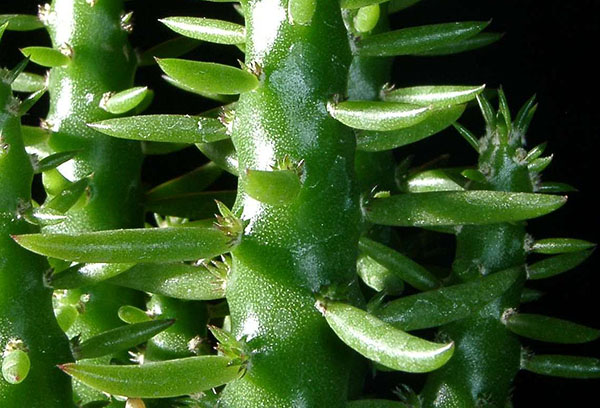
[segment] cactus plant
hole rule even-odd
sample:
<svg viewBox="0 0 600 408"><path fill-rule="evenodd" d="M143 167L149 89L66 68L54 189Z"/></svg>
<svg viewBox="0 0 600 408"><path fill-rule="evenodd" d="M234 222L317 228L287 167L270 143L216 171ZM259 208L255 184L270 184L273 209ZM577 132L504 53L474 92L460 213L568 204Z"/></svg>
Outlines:
<svg viewBox="0 0 600 408"><path fill-rule="evenodd" d="M497 111L483 93L495 90L469 79L447 85L401 80L390 72L394 56L434 61L441 56L473 52L500 39L485 20L389 27L388 18L420 2L412 0L255 0L203 6L210 18L196 17L195 7L152 17L180 37L135 53L127 41L134 20L122 0L56 0L40 8L39 16L3 15L4 31L49 29L52 47L40 42L21 49L30 62L50 68L48 78L22 70L25 64L4 73L3 139L20 153L20 165L0 156L9 171L30 166L23 148L38 157L32 168L41 175L46 197L42 205L30 204L31 169L6 179L1 193L10 208L4 245L19 259L38 262L36 285L54 287L54 311L59 324L71 339L70 352L52 317L48 288L38 299L32 288L22 300L42 303L35 309L45 314L43 328L59 339L50 349L17 332L3 339L3 396L14 405L36 404L40 391L25 394L17 390L40 383L39 350L64 372L47 367L48 377L63 388L46 391L58 406L89 406L356 407L476 407L510 405L513 380L519 369L559 377L598 378L600 359L550 354L540 356L521 348L517 335L545 342L582 343L596 340L599 331L571 322L518 311L521 303L539 295L523 286L525 279L545 279L577 266L591 254L592 242L569 238L533 240L525 231L525 221L551 213L564 204L569 185L545 182L539 175L550 163L541 146L525 151L525 136L536 107L530 99L513 121L502 89L497 90ZM414 169L404 154L417 142L435 145L433 135L453 125L479 155L478 163L445 168L435 161ZM154 92L132 82L136 65L146 78L161 71L169 85L214 101L212 105L195 96L186 97L187 114L174 113L166 102L144 115ZM22 126L24 143L19 135L19 119L48 89L51 107L40 128ZM400 400L378 384L391 377L397 384L414 382L415 373L428 373L422 392L404 391ZM455 120L478 104L486 122L485 134L480 139ZM155 164L172 162L196 150L207 158L177 172L169 181ZM436 242L450 242L448 233L456 235L456 256L449 274L449 261L428 256ZM142 151L162 181L149 180L145 194L140 189ZM229 62L241 58L240 69L204 52L207 43L217 43ZM525 267L527 253L552 255ZM12 90L34 93L18 104L11 94ZM9 321L30 324L23 316L9 313ZM22 217L39 226L24 230ZM196 58L180 57L199 46ZM66 374L73 377L74 402ZM42 272L47 261L53 272ZM151 23L135 19L137 27ZM18 181L19 193L10 186Z"/></svg>

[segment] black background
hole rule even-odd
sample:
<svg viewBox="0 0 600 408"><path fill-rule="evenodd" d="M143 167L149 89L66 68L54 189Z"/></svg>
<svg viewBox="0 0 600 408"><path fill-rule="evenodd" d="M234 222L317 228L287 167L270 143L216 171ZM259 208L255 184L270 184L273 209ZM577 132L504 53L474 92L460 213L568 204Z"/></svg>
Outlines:
<svg viewBox="0 0 600 408"><path fill-rule="evenodd" d="M529 231L536 237L566 236L598 242L598 202L595 190L598 186L596 165L598 160L597 143L599 132L597 77L598 29L600 0L566 0L423 0L420 4L392 17L393 28L425 24L464 20L492 20L489 30L506 33L501 41L483 50L442 58L398 58L394 71L394 82L401 86L441 83L503 85L513 112L533 93L537 93L540 105L529 132L530 147L548 140L548 151L555 154L553 164L544 172L544 180L567 182L576 186L580 192L570 194L567 205L555 213L530 223ZM527 311L565 318L600 328L598 287L600 283L597 254L570 273L531 285L548 293L541 301L523 308ZM207 3L199 0L135 0L127 3L128 9L135 11L135 28L131 42L142 49L174 36L155 19L166 16L185 15L239 19L228 4ZM598 381L553 379L522 372L516 379L514 397L516 407L559 407L596 406ZM157 92L155 102L148 112L195 113L214 106L198 97L186 94L164 84L156 67L141 69L135 83L149 86ZM399 156L414 152L417 162L425 162L444 153L450 153L449 165L473 164L476 159L474 152L452 130L398 151ZM144 167L144 181L151 185L194 167L203 160L199 153L189 149L177 155L149 160ZM0 66L13 66L20 58L17 47L48 44L45 31L30 33L6 32L0 48ZM584 345L556 346L530 341L526 345L538 352L600 356L599 341ZM234 48L204 44L188 57L234 64L236 59L243 57ZM38 2L34 0L1 0L0 13L34 13ZM477 112L469 112L461 121L475 131L482 130L482 121ZM43 102L25 120L32 124L46 111Z"/></svg>

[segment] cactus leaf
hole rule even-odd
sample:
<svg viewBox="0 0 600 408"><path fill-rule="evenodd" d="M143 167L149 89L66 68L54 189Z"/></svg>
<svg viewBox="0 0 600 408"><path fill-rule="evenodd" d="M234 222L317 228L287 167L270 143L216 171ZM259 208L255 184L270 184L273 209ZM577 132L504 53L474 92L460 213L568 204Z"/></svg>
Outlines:
<svg viewBox="0 0 600 408"><path fill-rule="evenodd" d="M524 220L541 216L549 213L561 207L566 201L566 197L537 194L490 191L446 191L411 194L400 194L385 198L375 199L370 202L365 209L365 216L368 221L378 224L396 226L422 226L469 225L481 225Z"/></svg>
<svg viewBox="0 0 600 408"><path fill-rule="evenodd" d="M485 84L478 86L422 86L396 89L389 92L385 92L382 100L393 102L412 104L422 106L440 106L442 107L466 103L472 100L485 89Z"/></svg>
<svg viewBox="0 0 600 408"><path fill-rule="evenodd" d="M457 105L442 109L435 109L430 111L426 118L417 124L406 128L384 132L368 131L360 132L357 137L357 149L365 151L378 151L389 150L416 142L433 135L448 127L460 117L465 109L466 105Z"/></svg>
<svg viewBox="0 0 600 408"><path fill-rule="evenodd" d="M479 142L476 136L465 127L458 123L454 123L453 126L465 140L478 152L479 150Z"/></svg>
<svg viewBox="0 0 600 408"><path fill-rule="evenodd" d="M565 238L549 238L539 240L534 243L531 249L534 253L549 254L559 254L564 253L577 252L592 248L597 245L593 243L585 240Z"/></svg>
<svg viewBox="0 0 600 408"><path fill-rule="evenodd" d="M35 174L38 174L54 169L64 163L76 157L81 151L79 150L69 151L59 152L46 157L38 162L34 167Z"/></svg>
<svg viewBox="0 0 600 408"><path fill-rule="evenodd" d="M236 379L240 376L239 366L229 364L231 361L228 357L210 355L177 359L160 362L152 362L141 365L103 365L79 363L75 364L71 363L60 365L59 368L84 384L101 391L116 395L143 398L165 398L198 393L223 385Z"/></svg>
<svg viewBox="0 0 600 408"><path fill-rule="evenodd" d="M37 145L43 143L47 142L50 135L50 132L37 126L22 126L21 129L24 144L28 147Z"/></svg>
<svg viewBox="0 0 600 408"><path fill-rule="evenodd" d="M450 172L444 169L436 169L432 170L428 170L411 175L406 179L402 188L403 192L417 193L439 191L460 191L464 190L463 184L460 179Z"/></svg>
<svg viewBox="0 0 600 408"><path fill-rule="evenodd" d="M134 88L127 89L117 93L107 93L102 99L100 103L100 107L109 113L120 114L127 112L137 107L146 97L149 91L147 87L132 87Z"/></svg>
<svg viewBox="0 0 600 408"><path fill-rule="evenodd" d="M246 169L245 187L245 191L250 197L267 204L277 206L288 204L296 198L300 192L301 186L299 175L294 170L280 170L266 171Z"/></svg>
<svg viewBox="0 0 600 408"><path fill-rule="evenodd" d="M171 326L175 321L173 318L166 320L156 320L132 324L105 331L79 344L72 345L72 349L73 355L76 360L80 360L99 357L130 349L135 346L142 343Z"/></svg>
<svg viewBox="0 0 600 408"><path fill-rule="evenodd" d="M16 14L5 14L0 16L0 25L8 24L5 30L14 31L30 31L38 29L45 27L38 17L34 15Z"/></svg>
<svg viewBox="0 0 600 408"><path fill-rule="evenodd" d="M530 150L527 154L524 159L524 161L529 162L533 161L541 156L545 150L547 146L547 145L546 141L536 146Z"/></svg>
<svg viewBox="0 0 600 408"><path fill-rule="evenodd" d="M380 8L378 4L372 4L359 9L353 20L354 27L358 32L363 33L367 33L374 29L379 21L380 15Z"/></svg>
<svg viewBox="0 0 600 408"><path fill-rule="evenodd" d="M42 89L37 91L31 94L25 99L21 103L19 107L18 114L20 117L26 114L39 100L46 92L45 88Z"/></svg>
<svg viewBox="0 0 600 408"><path fill-rule="evenodd" d="M90 263L86 264L78 264L70 267L57 274L51 275L50 284L54 289L73 289L93 285L113 277L124 272L135 265L131 263L127 264L115 263Z"/></svg>
<svg viewBox="0 0 600 408"><path fill-rule="evenodd" d="M144 115L110 119L89 124L87 125L100 132L115 137L133 140L178 143L203 143L212 142L228 138L225 127L217 119L185 115Z"/></svg>
<svg viewBox="0 0 600 408"><path fill-rule="evenodd" d="M152 264L142 263L113 278L108 282L115 285L122 286L179 299L190 300L211 300L224 298L225 290L225 280L223 276L213 273L204 266L197 266L180 263L164 264Z"/></svg>
<svg viewBox="0 0 600 408"><path fill-rule="evenodd" d="M440 283L436 277L423 267L404 255L384 245L365 237L361 237L359 241L359 250L363 252L388 269L410 285L420 290L430 290L439 287Z"/></svg>
<svg viewBox="0 0 600 408"><path fill-rule="evenodd" d="M341 340L350 347L367 358L391 369L409 372L428 372L443 366L450 358L454 351L454 343L440 344L427 341L404 332L382 321L362 310L346 304L331 301L323 302L318 301L316 306L324 315L329 325Z"/></svg>
<svg viewBox="0 0 600 408"><path fill-rule="evenodd" d="M568 271L576 267L588 258L594 250L585 250L583 251L560 254L542 260L528 266L528 279L533 280L543 279L557 275Z"/></svg>
<svg viewBox="0 0 600 408"><path fill-rule="evenodd" d="M480 183L486 183L487 181L485 175L478 170L474 169L466 169L461 172L461 175L470 180L473 181Z"/></svg>
<svg viewBox="0 0 600 408"><path fill-rule="evenodd" d="M433 48L438 47L445 46L454 42L466 39L475 35L482 31L490 22L482 22L474 21L472 22L460 22L439 24L406 28L374 35L368 37L363 39L359 42L357 51L360 56L386 56L409 55L427 51Z"/></svg>
<svg viewBox="0 0 600 408"><path fill-rule="evenodd" d="M9 22L6 22L0 25L0 42L2 38L5 31L9 24Z"/></svg>
<svg viewBox="0 0 600 408"><path fill-rule="evenodd" d="M245 27L241 25L225 21L205 18L181 17L170 17L158 20L175 32L184 36L198 40L221 44L243 44L245 41Z"/></svg>
<svg viewBox="0 0 600 408"><path fill-rule="evenodd" d="M600 359L588 357L561 355L538 355L525 359L522 363L522 368L528 371L543 375L566 378L588 379L593 378L600 378Z"/></svg>
<svg viewBox="0 0 600 408"><path fill-rule="evenodd" d="M576 188L566 183L552 182L543 182L536 186L536 191L542 193L556 193L577 192L577 188Z"/></svg>
<svg viewBox="0 0 600 408"><path fill-rule="evenodd" d="M68 65L70 62L70 57L64 54L60 51L49 47L32 46L21 49L22 54L30 58L30 60L39 65L46 67L58 67Z"/></svg>
<svg viewBox="0 0 600 408"><path fill-rule="evenodd" d="M21 72L11 84L12 90L16 92L36 92L46 88L46 78L40 75L27 72Z"/></svg>
<svg viewBox="0 0 600 408"><path fill-rule="evenodd" d="M357 129L379 131L389 131L412 126L424 120L430 113L430 108L406 104L390 102L352 101L348 101L335 104L330 103L327 108L333 118L350 127Z"/></svg>
<svg viewBox="0 0 600 408"><path fill-rule="evenodd" d="M514 122L514 126L521 134L525 134L534 113L537 108L536 100L536 96L535 94L527 100L518 112Z"/></svg>
<svg viewBox="0 0 600 408"><path fill-rule="evenodd" d="M502 319L508 329L514 333L524 337L540 341L567 344L576 344L589 342L597 339L600 335L600 330L591 328L568 321L551 317L533 314L529 314L507 311L506 316Z"/></svg>
<svg viewBox="0 0 600 408"><path fill-rule="evenodd" d="M199 92L205 92L228 95L235 95L253 90L258 87L259 81L256 75L241 69L221 64L194 61L179 59L158 59L157 61L162 70L168 75L192 90Z"/></svg>
<svg viewBox="0 0 600 408"><path fill-rule="evenodd" d="M27 378L31 365L29 357L26 351L19 349L9 351L5 351L2 356L2 374L4 379L10 384L19 384Z"/></svg>
<svg viewBox="0 0 600 408"><path fill-rule="evenodd" d="M177 58L193 50L199 46L202 42L185 37L177 37L160 43L141 53L139 57L139 66L150 66L155 64L157 58Z"/></svg>
<svg viewBox="0 0 600 408"><path fill-rule="evenodd" d="M413 55L420 56L439 56L450 55L469 51L484 47L485 47L498 41L503 37L503 33L483 32L485 33L480 33L471 37L429 49L428 50L416 53Z"/></svg>
<svg viewBox="0 0 600 408"><path fill-rule="evenodd" d="M43 208L50 208L64 214L76 204L80 199L88 187L89 185L89 178L85 178L69 185L63 190L44 204Z"/></svg>
<svg viewBox="0 0 600 408"><path fill-rule="evenodd" d="M511 268L481 278L475 281L454 285L401 298L390 302L375 310L374 314L380 319L400 329L408 331L436 327L450 323L456 320L468 317L490 302L499 297L505 292L524 274L522 268Z"/></svg>
<svg viewBox="0 0 600 408"><path fill-rule="evenodd" d="M362 281L368 286L378 292L384 292L390 295L398 295L402 293L404 289L404 282L397 274L393 273L387 268L379 263L369 256L363 253L361 253L358 258L357 263L357 272Z"/></svg>
<svg viewBox="0 0 600 408"><path fill-rule="evenodd" d="M148 314L143 310L134 306L129 305L125 305L120 307L118 311L118 315L119 319L120 319L126 323L130 324L146 322L152 320Z"/></svg>
<svg viewBox="0 0 600 408"><path fill-rule="evenodd" d="M183 228L173 227L165 228L114 230L68 234L33 234L12 236L20 245L36 253L56 258L85 263L125 263L148 262L166 262L187 261L213 257L228 252L231 248L229 238L215 227L189 227Z"/></svg>
<svg viewBox="0 0 600 408"><path fill-rule="evenodd" d="M196 144L196 146L203 154L220 167L236 177L238 174L238 160L236 151L231 140L229 139L225 139L217 142Z"/></svg>
<svg viewBox="0 0 600 408"><path fill-rule="evenodd" d="M531 172L539 173L546 169L551 162L552 162L553 156L554 155L549 155L551 156L537 158L531 161L528 165L528 170Z"/></svg>
<svg viewBox="0 0 600 408"><path fill-rule="evenodd" d="M544 294L543 292L535 289L528 288L524 288L522 292L520 301L522 304L525 303L529 303L537 300L541 298Z"/></svg>

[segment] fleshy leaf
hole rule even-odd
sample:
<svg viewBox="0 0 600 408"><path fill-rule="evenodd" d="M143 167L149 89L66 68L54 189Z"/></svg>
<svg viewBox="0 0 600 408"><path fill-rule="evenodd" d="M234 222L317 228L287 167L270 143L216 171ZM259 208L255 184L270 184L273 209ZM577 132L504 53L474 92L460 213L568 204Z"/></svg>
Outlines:
<svg viewBox="0 0 600 408"><path fill-rule="evenodd" d="M396 89L389 92L384 92L383 100L393 102L412 104L422 106L447 106L467 103L473 99L484 90L485 85L479 86L421 86L406 88Z"/></svg>
<svg viewBox="0 0 600 408"><path fill-rule="evenodd" d="M191 300L211 300L224 298L225 288L225 281L223 277L211 272L207 267L190 265L181 263L165 264L148 264L142 263L111 279L107 282L115 285L127 287L147 292L168 296L173 298Z"/></svg>
<svg viewBox="0 0 600 408"><path fill-rule="evenodd" d="M78 264L70 267L51 277L50 285L54 288L59 289L73 289L86 286L90 286L111 278L130 269L135 264L131 263L127 264L114 263L110 264L106 263L90 263L86 264Z"/></svg>
<svg viewBox="0 0 600 408"><path fill-rule="evenodd" d="M433 170L428 170L409 176L405 181L402 187L402 192L418 193L440 191L464 191L464 183L450 171L445 169L435 169Z"/></svg>
<svg viewBox="0 0 600 408"><path fill-rule="evenodd" d="M536 186L536 191L542 193L559 193L574 192L578 191L577 188L565 183L553 182L543 182Z"/></svg>
<svg viewBox="0 0 600 408"><path fill-rule="evenodd" d="M357 9L368 6L382 3L390 1L388 0L341 0L340 5L342 8L347 9Z"/></svg>
<svg viewBox="0 0 600 408"><path fill-rule="evenodd" d="M416 142L433 135L443 130L451 125L461 116L465 109L465 105L456 105L445 109L437 109L429 111L426 118L417 124L406 128L386 132L368 131L360 132L357 137L357 149L365 151L378 151L389 150Z"/></svg>
<svg viewBox="0 0 600 408"><path fill-rule="evenodd" d="M589 257L593 251L591 250L582 251L562 254L553 256L537 262L528 266L528 279L533 280L548 278L568 271L579 265Z"/></svg>
<svg viewBox="0 0 600 408"><path fill-rule="evenodd" d="M230 239L218 229L211 227L191 227L181 228L165 228L114 230L65 234L35 234L12 236L20 245L36 253L56 258L85 263L126 263L149 262L166 262L187 261L213 257L230 251Z"/></svg>
<svg viewBox="0 0 600 408"><path fill-rule="evenodd" d="M490 22L461 22L430 25L406 28L374 35L365 38L359 42L357 51L360 56L378 56L382 57L387 56L408 55L426 52L436 47L448 46L448 45L474 36L482 31Z"/></svg>
<svg viewBox="0 0 600 408"><path fill-rule="evenodd" d="M287 204L294 200L300 192L301 186L299 175L294 170L281 170L265 171L246 169L245 188L245 192L251 197L257 200L270 205L279 206Z"/></svg>
<svg viewBox="0 0 600 408"><path fill-rule="evenodd" d="M231 365L231 360L227 357L211 355L177 359L160 362L148 362L142 365L102 365L81 363L60 365L59 368L84 384L90 387L110 394L141 398L165 398L198 393L223 385L236 379L240 376L240 366Z"/></svg>
<svg viewBox="0 0 600 408"><path fill-rule="evenodd" d="M377 262L369 256L363 253L361 253L358 258L357 263L357 272L362 281L368 286L378 292L384 292L391 295L398 295L402 293L404 289L404 284L403 280L399 278L397 274L392 273L389 269Z"/></svg>
<svg viewBox="0 0 600 408"><path fill-rule="evenodd" d="M129 305L125 305L120 307L118 311L118 315L119 319L120 319L126 323L130 324L146 322L152 320L145 311L141 309L134 306Z"/></svg>
<svg viewBox="0 0 600 408"><path fill-rule="evenodd" d="M433 226L456 225L481 225L524 220L541 216L551 212L562 206L566 201L566 197L527 193L518 193L491 191L447 191L443 192L414 193L394 195L388 198L374 199L367 205L365 215L368 221L378 224L394 226Z"/></svg>
<svg viewBox="0 0 600 408"><path fill-rule="evenodd" d="M439 287L440 283L436 277L423 267L404 255L384 245L365 237L361 237L359 241L359 250L363 252L388 269L410 285L420 290L429 290Z"/></svg>
<svg viewBox="0 0 600 408"><path fill-rule="evenodd" d="M0 357L2 360L2 375L5 381L13 385L19 384L26 379L30 371L31 363L27 352L21 349L16 349L9 351L5 351Z"/></svg>
<svg viewBox="0 0 600 408"><path fill-rule="evenodd" d="M46 67L56 67L68 65L71 59L60 51L52 48L45 47L34 46L21 49L21 52L33 62L39 65Z"/></svg>
<svg viewBox="0 0 600 408"><path fill-rule="evenodd" d="M34 15L16 14L5 14L0 16L0 26L8 23L6 30L13 31L30 31L38 29L45 27L38 17Z"/></svg>
<svg viewBox="0 0 600 408"><path fill-rule="evenodd" d="M46 157L38 162L34 167L35 174L38 174L51 170L72 159L80 153L79 149L74 151L65 151L56 153Z"/></svg>
<svg viewBox="0 0 600 408"><path fill-rule="evenodd" d="M195 145L203 154L220 167L232 174L236 176L238 175L238 163L237 154L233 145L230 139L225 139L220 141L211 143L200 143Z"/></svg>
<svg viewBox="0 0 600 408"><path fill-rule="evenodd" d="M157 320L132 324L120 327L103 332L81 343L72 346L73 357L77 360L95 358L129 349L137 345L142 343L171 326L175 322L174 318L169 320Z"/></svg>
<svg viewBox="0 0 600 408"><path fill-rule="evenodd" d="M114 94L109 93L104 96L100 104L100 107L110 113L117 114L121 114L129 111L137 107L145 99L148 92L148 87L134 87Z"/></svg>
<svg viewBox="0 0 600 408"><path fill-rule="evenodd" d="M89 124L87 125L102 133L115 137L133 140L178 143L203 143L212 142L228 138L225 127L217 119L185 115L145 115L120 118L115 118Z"/></svg>
<svg viewBox="0 0 600 408"><path fill-rule="evenodd" d="M165 73L194 91L228 95L233 95L251 91L258 87L259 83L258 78L253 74L238 68L220 64L194 61L179 59L159 59L158 64Z"/></svg>
<svg viewBox="0 0 600 408"><path fill-rule="evenodd" d="M444 365L450 358L454 351L454 343L443 344L433 343L411 335L393 327L362 310L342 303L330 301L323 303L318 301L316 306L323 313L329 325L341 340L350 347L367 358L391 369L415 373L432 371Z"/></svg>
<svg viewBox="0 0 600 408"><path fill-rule="evenodd" d="M588 357L561 355L538 355L525 359L522 363L522 368L528 371L543 375L566 378L576 378L581 379L600 378L600 359Z"/></svg>
<svg viewBox="0 0 600 408"><path fill-rule="evenodd" d="M148 66L156 64L156 59L167 58L177 58L197 48L201 43L200 41L194 40L187 37L179 37L162 42L143 52L139 57L139 66Z"/></svg>
<svg viewBox="0 0 600 408"><path fill-rule="evenodd" d="M469 51L484 47L498 41L503 37L503 33L484 32L486 33L480 33L469 38L463 39L459 41L449 43L445 45L434 47L425 51L415 53L416 56L439 56L450 55Z"/></svg>
<svg viewBox="0 0 600 408"><path fill-rule="evenodd" d="M471 282L454 285L401 298L390 302L374 312L378 318L400 329L408 331L436 327L450 323L456 320L465 318L475 313L484 306L499 297L511 287L524 273L523 268L513 268L491 274Z"/></svg>
<svg viewBox="0 0 600 408"><path fill-rule="evenodd" d="M357 129L379 131L389 131L412 126L424 120L430 113L430 108L398 103L374 101L348 101L339 103L329 103L328 110L332 117L344 124L350 127Z"/></svg>
<svg viewBox="0 0 600 408"><path fill-rule="evenodd" d="M549 238L547 239L542 239L535 242L531 248L533 252L544 254L557 254L575 252L586 250L597 246L593 243L585 240L565 238Z"/></svg>
<svg viewBox="0 0 600 408"><path fill-rule="evenodd" d="M164 24L172 30L184 36L198 40L221 44L241 44L245 42L246 35L244 26L226 21L205 18L183 17L167 17L158 21Z"/></svg>
<svg viewBox="0 0 600 408"><path fill-rule="evenodd" d="M18 92L34 92L39 91L46 88L46 78L40 75L26 72L22 72L16 78L11 85L13 91Z"/></svg>
<svg viewBox="0 0 600 408"><path fill-rule="evenodd" d="M551 317L533 314L518 313L509 311L503 320L508 329L514 333L524 337L540 341L567 344L576 344L589 342L597 339L600 335L600 330L591 328L568 321Z"/></svg>
<svg viewBox="0 0 600 408"><path fill-rule="evenodd" d="M43 205L43 207L53 209L64 214L76 204L80 199L88 187L89 185L89 178L85 178L71 184Z"/></svg>

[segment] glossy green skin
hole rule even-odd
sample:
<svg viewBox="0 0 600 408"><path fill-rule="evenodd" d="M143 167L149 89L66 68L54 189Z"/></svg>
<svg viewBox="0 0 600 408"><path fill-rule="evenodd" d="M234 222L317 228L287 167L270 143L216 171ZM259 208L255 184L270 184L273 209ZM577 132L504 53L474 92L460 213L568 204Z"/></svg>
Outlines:
<svg viewBox="0 0 600 408"><path fill-rule="evenodd" d="M337 2L319 1L310 26L290 25L286 16L288 0L251 1L245 6L248 37L246 48L246 63L259 62L265 79L255 91L240 95L232 137L239 159L240 188L235 209L248 224L241 243L233 252L233 267L226 294L231 313L233 332L237 338L246 338L252 355L246 376L224 387L222 407L241 408L276 407L346 407L350 352L336 337L315 307L314 293L327 285L346 286L355 279L359 217L358 194L353 175L355 141L352 132L330 117L326 109L327 102L335 94L345 95L350 55L346 34ZM245 168L266 170L287 155L295 162L304 159L301 191L295 200L286 206L275 207L259 203L244 194Z"/></svg>
<svg viewBox="0 0 600 408"><path fill-rule="evenodd" d="M61 408L73 406L69 379L56 368L56 364L72 360L67 339L58 326L52 312L52 291L43 285L43 277L49 266L45 258L33 254L20 247L11 239L10 235L35 232L37 228L16 217L19 201L26 203L31 201L31 185L33 178L33 171L29 157L25 152L20 129L20 119L13 113L8 112L6 106L12 101L11 88L0 79L0 133L2 137L1 144L6 146L0 156L0 353L11 339L21 339L27 348L31 366L28 376L19 384L13 386L0 377L0 407L35 407L39 406Z"/></svg>
<svg viewBox="0 0 600 408"><path fill-rule="evenodd" d="M517 336L508 331L500 319L505 309L519 307L525 275L524 267L522 277L501 297L484 307L473 317L461 320L443 327L440 332L456 342L456 351L449 363L429 376L422 395L424 402L423 407L454 408L504 407L509 400L513 378L520 369L521 346ZM506 268L524 265L526 260L524 223L481 226L464 226L457 236L457 249L451 279L455 282L465 282L474 280L482 273L489 274ZM479 170L493 169L487 184L471 184L471 189L484 189L500 191L529 192L533 190L526 164L517 164L513 159L520 144L520 139L515 137L508 143L499 144L480 142L481 150L479 161Z"/></svg>
<svg viewBox="0 0 600 408"><path fill-rule="evenodd" d="M100 100L105 92L117 92L131 87L137 59L127 39L128 34L120 26L120 18L123 8L123 0L101 0L92 6L85 0L54 0L51 7L56 16L46 25L55 48L67 43L73 50L73 58L68 66L51 69L49 79L50 109L46 120L53 131L49 143L52 149L59 151L83 149L71 165L60 168L64 177L72 181L94 174L90 181L91 197L86 207L68 212L67 221L47 229L44 232L76 232L138 227L143 223L143 211L141 206L140 173L142 156L140 144L103 135L90 128L85 124L115 117L99 107ZM141 300L135 291L99 284L94 287L76 291L76 294L90 294L90 300L68 334L73 335L81 333L84 340L102 331L123 325L117 316L118 307L123 304L141 305ZM77 390L78 397L86 401L105 398L100 392L91 392L86 388ZM96 360L108 362L111 357L104 357ZM44 183L52 183L46 178Z"/></svg>

